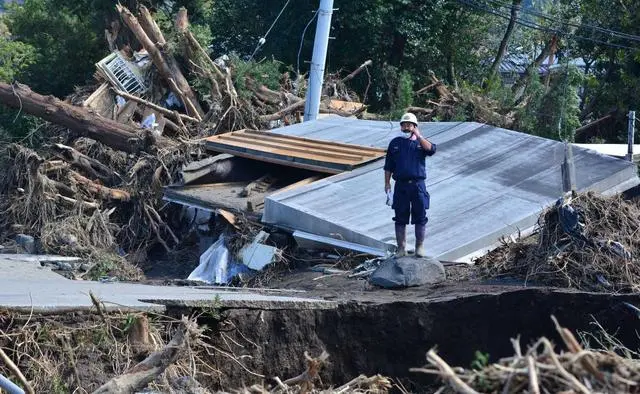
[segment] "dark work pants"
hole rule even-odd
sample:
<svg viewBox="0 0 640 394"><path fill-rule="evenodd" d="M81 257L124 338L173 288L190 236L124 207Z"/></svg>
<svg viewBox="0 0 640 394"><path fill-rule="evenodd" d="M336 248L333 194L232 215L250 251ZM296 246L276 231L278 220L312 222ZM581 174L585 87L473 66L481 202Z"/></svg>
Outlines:
<svg viewBox="0 0 640 394"><path fill-rule="evenodd" d="M429 202L430 198L425 185L424 180L414 180L410 181L396 181L394 188L393 203L392 207L396 213L393 219L397 224L408 225L411 218L411 224L425 225L428 220L426 215L426 211L429 207Z"/></svg>

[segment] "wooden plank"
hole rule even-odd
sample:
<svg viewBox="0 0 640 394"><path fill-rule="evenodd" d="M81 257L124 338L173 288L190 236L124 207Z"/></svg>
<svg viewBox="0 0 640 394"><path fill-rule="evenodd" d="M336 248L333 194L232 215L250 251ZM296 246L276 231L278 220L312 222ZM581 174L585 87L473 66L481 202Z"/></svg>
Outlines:
<svg viewBox="0 0 640 394"><path fill-rule="evenodd" d="M345 101L341 100L331 99L329 101L328 108L346 112L354 112L362 109L364 105L363 103Z"/></svg>
<svg viewBox="0 0 640 394"><path fill-rule="evenodd" d="M221 182L219 183L200 184L190 185L178 185L174 187L170 186L167 186L168 189L183 190L191 189L206 188L225 187L229 186L234 187L240 187L244 188L248 182Z"/></svg>
<svg viewBox="0 0 640 394"><path fill-rule="evenodd" d="M328 146L343 147L354 149L359 150L357 151L365 150L373 152L379 152L383 154L386 153L386 149L364 146L352 144L341 143L329 141L319 140L295 136L289 136L263 131L243 129L245 130L239 130L247 134L262 135L282 137L292 140L302 141L306 142L310 142L316 145L320 144Z"/></svg>
<svg viewBox="0 0 640 394"><path fill-rule="evenodd" d="M316 140L312 142L302 141L292 139L290 136L274 134L267 134L261 133L260 136L270 141L276 141L284 144L297 146L298 147L321 148L322 150L339 153L354 154L361 156L379 157L386 152L377 148L371 149L368 147L362 147L354 145L350 147L336 147L326 141ZM253 133L249 131L245 131L241 134L253 137ZM240 132L232 132L233 136L238 136ZM255 139L250 140L255 142Z"/></svg>
<svg viewBox="0 0 640 394"><path fill-rule="evenodd" d="M343 172L347 170L351 170L352 166L344 166L348 168L344 168L340 169L327 167L326 165L295 162L291 160L269 157L259 155L250 151L241 151L229 148L229 147L218 145L210 142L207 145L208 148L222 153L228 153L237 156L256 160L298 168L306 169L323 173L336 174Z"/></svg>
<svg viewBox="0 0 640 394"><path fill-rule="evenodd" d="M312 183L320 179L322 179L322 177L318 176L312 176L284 187L277 190L273 193L278 193L283 192Z"/></svg>
<svg viewBox="0 0 640 394"><path fill-rule="evenodd" d="M332 158L311 154L307 154L303 152L299 152L294 155L292 151L284 149L279 149L275 147L269 147L253 145L241 142L229 141L230 140L219 141L209 141L207 145L208 147L212 147L213 150L220 150L218 148L225 146L239 148L233 151L236 152L239 150L246 152L253 152L254 154L251 158L260 160L260 157L265 153L269 153L275 155L282 156L284 162L293 162L295 157L296 158L304 159L317 162L318 164L323 163L329 164L333 163L337 164L348 165L358 164L351 160Z"/></svg>
<svg viewBox="0 0 640 394"><path fill-rule="evenodd" d="M237 142L251 147L262 146L290 152L298 152L308 154L313 154L323 158L330 158L343 159L352 162L359 163L366 158L360 155L337 153L331 153L315 148L308 148L287 146L277 142L270 142L262 140L261 141L255 140L249 140L237 136L221 134L217 136L217 140L232 141Z"/></svg>

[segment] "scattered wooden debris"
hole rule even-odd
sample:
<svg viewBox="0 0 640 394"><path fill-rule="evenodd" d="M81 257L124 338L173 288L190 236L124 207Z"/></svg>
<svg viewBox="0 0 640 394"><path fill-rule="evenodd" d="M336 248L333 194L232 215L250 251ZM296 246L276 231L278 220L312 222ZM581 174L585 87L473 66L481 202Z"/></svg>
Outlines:
<svg viewBox="0 0 640 394"><path fill-rule="evenodd" d="M522 279L530 282L553 286L576 288L587 291L612 292L637 292L640 287L640 267L635 260L640 252L640 244L636 235L640 229L640 223L637 219L640 215L640 209L637 202L624 200L622 196L602 197L590 192L573 196L566 196L555 205L542 213L538 222L537 242L523 240L513 241L505 241L503 245L475 261L481 276L493 278L507 276Z"/></svg>
<svg viewBox="0 0 640 394"><path fill-rule="evenodd" d="M583 349L569 330L560 326L554 316L551 317L568 351L557 353L549 338L542 337L532 345L523 354L518 339L512 339L515 355L477 369L452 368L431 349L427 354L428 365L422 368L413 368L413 372L432 374L440 376L445 383L438 392L451 393L477 394L481 392L521 393L526 390L530 393L555 392L591 394L604 392L629 393L636 391L640 377L640 362L621 356L611 351Z"/></svg>
<svg viewBox="0 0 640 394"><path fill-rule="evenodd" d="M299 92L304 92L303 81L298 81L296 90L287 73L281 75L281 86L270 89L239 70L241 60L223 56L215 61L190 30L186 9L179 12L172 34L161 31L150 9L140 5L139 10L130 10L119 4L115 7L120 17L105 33L111 54L96 62L96 87L86 89L65 101L33 92L25 85L0 83L0 103L51 122L42 134L46 144L34 150L15 143L4 147L0 177L0 242L10 239L19 231L44 240L45 249L56 243L61 243L55 252L93 257L102 248L145 253L149 249L159 245L169 251L182 241L173 229L178 225L174 206L166 206L162 200L163 186L179 183L183 165L209 156L202 144L202 137L242 129L262 130L299 121L304 102ZM372 65L369 60L344 78L337 73L328 78L325 91L332 99L345 101L339 108L323 102L323 110L347 116L361 113L367 107L358 103L355 95L348 92L345 83ZM259 213L264 203L262 194L277 181L272 177L264 177L250 184L242 193L248 198L241 208ZM184 185L204 176L216 176L213 171L230 164L222 158L196 170L182 172ZM119 35L126 35L135 40L119 48ZM56 225L64 227L64 233L56 232Z"/></svg>
<svg viewBox="0 0 640 394"><path fill-rule="evenodd" d="M180 327L169 343L161 350L153 353L141 362L129 369L122 375L115 377L93 392L95 394L129 394L134 393L144 388L165 371L167 367L174 363L187 347L190 341L196 338L200 335L200 330L195 322L183 317L182 322Z"/></svg>

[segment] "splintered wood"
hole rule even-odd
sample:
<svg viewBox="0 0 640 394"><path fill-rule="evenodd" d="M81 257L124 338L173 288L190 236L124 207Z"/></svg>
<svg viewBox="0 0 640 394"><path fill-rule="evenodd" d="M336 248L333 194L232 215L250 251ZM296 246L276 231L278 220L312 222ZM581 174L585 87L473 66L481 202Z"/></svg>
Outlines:
<svg viewBox="0 0 640 394"><path fill-rule="evenodd" d="M640 362L607 350L585 350L578 342L571 331L560 326L556 319L552 316L556 329L568 351L557 353L551 342L546 338L542 337L530 347L526 353L522 354L518 340L512 340L515 355L477 369L452 368L431 349L427 354L428 365L422 368L412 368L412 372L424 373L438 375L445 384L438 392L443 393L462 393L466 394L493 393L516 394L526 390L530 393L579 393L584 394L607 393L630 393L637 392L640 380Z"/></svg>

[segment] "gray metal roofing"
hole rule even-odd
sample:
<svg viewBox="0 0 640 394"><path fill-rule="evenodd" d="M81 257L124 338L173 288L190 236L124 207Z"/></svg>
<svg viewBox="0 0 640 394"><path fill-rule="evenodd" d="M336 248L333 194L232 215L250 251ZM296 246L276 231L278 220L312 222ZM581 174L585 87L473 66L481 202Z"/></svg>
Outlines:
<svg viewBox="0 0 640 394"><path fill-rule="evenodd" d="M421 123L420 128L423 134L439 145L436 155L427 159L427 188L431 196L426 245L430 254L444 260L454 260L487 249L502 237L532 227L543 208L554 202L562 194L560 165L564 157L564 143L473 122L451 123ZM383 188L383 161L379 160L362 168L327 178L309 185L269 196L266 200L263 221L320 235L338 237L348 241L382 249L394 244L393 211L385 203ZM272 130L277 133L385 148L392 138L398 134L398 122L381 122L332 117ZM623 191L639 183L635 166L631 163L599 154L590 150L573 147L578 189L611 192Z"/></svg>

